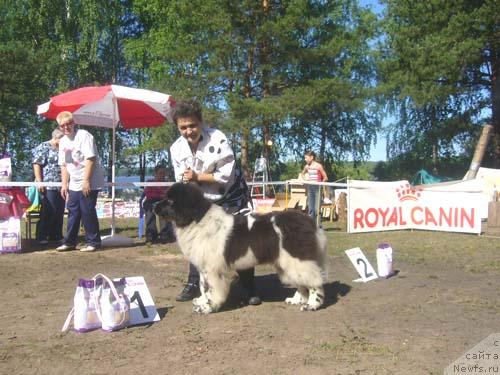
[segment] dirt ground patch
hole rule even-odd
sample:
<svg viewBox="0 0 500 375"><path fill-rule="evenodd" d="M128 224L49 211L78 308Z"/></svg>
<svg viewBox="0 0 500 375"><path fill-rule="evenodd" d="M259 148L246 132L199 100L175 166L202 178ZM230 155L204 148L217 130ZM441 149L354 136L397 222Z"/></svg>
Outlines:
<svg viewBox="0 0 500 375"><path fill-rule="evenodd" d="M462 354L491 333L500 332L500 264L496 250L500 250L500 239L474 236L448 235L456 240L455 255L435 247L440 235L406 232L383 235L397 249L394 266L400 273L395 277L363 284L352 282L358 276L342 250L363 244L362 248L372 248L382 235L351 235L330 231L330 271L326 288L326 307L316 312L302 312L282 301L294 291L282 286L270 266L257 267L257 286L264 302L261 306L241 306L240 290L235 286L223 311L205 317L191 313L191 303L175 302L187 272L187 265L176 245L147 246L143 244L128 248L102 250L96 253L62 252L47 250L0 256L0 275L3 299L0 308L0 373L7 374L128 374L437 374ZM83 334L72 332L61 334L60 330L71 307L77 278L94 276L98 271L113 277L144 275L162 320L151 325L131 327L111 334L99 331ZM374 262L373 251L366 255Z"/></svg>

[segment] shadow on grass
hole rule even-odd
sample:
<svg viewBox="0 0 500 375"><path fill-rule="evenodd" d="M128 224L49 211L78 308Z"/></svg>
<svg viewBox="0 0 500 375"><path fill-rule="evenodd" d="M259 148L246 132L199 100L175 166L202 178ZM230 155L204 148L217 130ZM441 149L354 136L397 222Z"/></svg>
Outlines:
<svg viewBox="0 0 500 375"><path fill-rule="evenodd" d="M157 311L161 320L167 315L169 309L166 305L165 307L158 308ZM173 308L173 306L169 307L172 308Z"/></svg>
<svg viewBox="0 0 500 375"><path fill-rule="evenodd" d="M40 245L33 239L22 239L21 244L21 253L30 253L49 250L55 250L59 245L60 247L60 243L56 242L48 242L50 243L44 245Z"/></svg>
<svg viewBox="0 0 500 375"><path fill-rule="evenodd" d="M287 297L292 297L296 289L287 287L282 284L277 274L271 274L254 276L257 289L257 293L261 299L263 303L270 302L284 302ZM352 288L348 285L336 281L324 284L325 300L324 304L321 308L326 308L335 304L338 300L339 296L346 296ZM231 286L231 290L228 299L220 311L226 311L241 307L246 306L246 291L241 287L240 283L236 282Z"/></svg>
<svg viewBox="0 0 500 375"><path fill-rule="evenodd" d="M323 231L328 232L346 232L346 230L341 228L335 227L332 227L328 228L323 228Z"/></svg>
<svg viewBox="0 0 500 375"><path fill-rule="evenodd" d="M159 320L158 322L152 321L154 322L149 322L137 324L132 325L127 328L143 327L148 328L149 328L156 323L159 323ZM157 311L160 318L160 322L165 317L168 311L168 307L161 307L163 308L158 308Z"/></svg>
<svg viewBox="0 0 500 375"><path fill-rule="evenodd" d="M138 238L138 231L137 227L121 227L115 231L115 234L118 235L129 237L134 239ZM99 232L101 236L102 237L110 235L110 228L101 226Z"/></svg>

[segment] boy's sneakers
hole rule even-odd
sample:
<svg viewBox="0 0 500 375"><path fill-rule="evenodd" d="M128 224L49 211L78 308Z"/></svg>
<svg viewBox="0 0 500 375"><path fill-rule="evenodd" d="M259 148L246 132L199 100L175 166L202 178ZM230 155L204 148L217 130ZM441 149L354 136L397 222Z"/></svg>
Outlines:
<svg viewBox="0 0 500 375"><path fill-rule="evenodd" d="M57 251L62 252L66 251L75 250L76 248L76 246L66 244L62 244L62 245L56 248ZM99 248L98 247L91 245L87 245L84 247L80 248L80 251L83 252L93 252L97 250Z"/></svg>
<svg viewBox="0 0 500 375"><path fill-rule="evenodd" d="M55 249L58 250L56 251L62 252L66 251L75 250L76 247L72 245L64 244L63 244Z"/></svg>
<svg viewBox="0 0 500 375"><path fill-rule="evenodd" d="M80 252L93 252L97 250L97 247L90 245L86 245L85 247L81 248L80 247Z"/></svg>

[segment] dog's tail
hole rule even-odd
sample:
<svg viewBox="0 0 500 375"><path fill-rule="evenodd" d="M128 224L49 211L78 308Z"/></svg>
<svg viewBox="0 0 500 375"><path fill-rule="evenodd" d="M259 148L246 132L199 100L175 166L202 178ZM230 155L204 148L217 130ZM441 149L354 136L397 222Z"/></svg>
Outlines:
<svg viewBox="0 0 500 375"><path fill-rule="evenodd" d="M324 282L326 282L328 278L328 270L329 266L328 261L327 244L327 238L325 233L322 228L317 228L316 235L318 247L318 263L322 270L322 274Z"/></svg>

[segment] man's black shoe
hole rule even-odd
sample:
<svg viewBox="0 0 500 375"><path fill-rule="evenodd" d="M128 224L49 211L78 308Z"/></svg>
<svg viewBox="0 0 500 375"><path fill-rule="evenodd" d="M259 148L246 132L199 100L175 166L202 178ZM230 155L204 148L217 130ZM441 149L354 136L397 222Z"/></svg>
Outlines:
<svg viewBox="0 0 500 375"><path fill-rule="evenodd" d="M176 238L174 237L169 237L167 238L161 238L160 240L161 244L165 244L172 243L176 242Z"/></svg>
<svg viewBox="0 0 500 375"><path fill-rule="evenodd" d="M191 300L199 295L199 288L197 284L193 283L187 283L181 293L176 297L176 301L183 302L185 302Z"/></svg>
<svg viewBox="0 0 500 375"><path fill-rule="evenodd" d="M262 302L260 298L260 297L257 296L253 296L249 298L248 303L250 305L255 305L253 306L260 305Z"/></svg>

